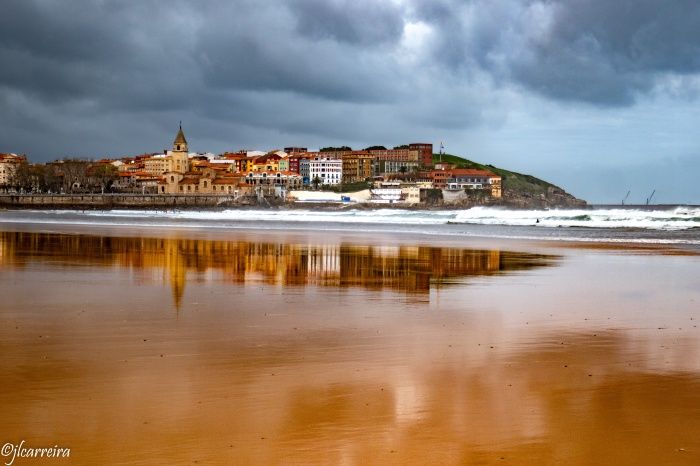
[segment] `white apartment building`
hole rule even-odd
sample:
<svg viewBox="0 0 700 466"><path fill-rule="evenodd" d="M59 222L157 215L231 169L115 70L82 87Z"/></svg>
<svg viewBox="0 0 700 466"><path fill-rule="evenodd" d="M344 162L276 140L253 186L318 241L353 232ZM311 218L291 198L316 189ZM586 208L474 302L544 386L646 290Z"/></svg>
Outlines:
<svg viewBox="0 0 700 466"><path fill-rule="evenodd" d="M324 158L316 158L309 161L309 181L312 185L317 176L321 180L320 184L329 185L337 185L342 183L342 170L343 162L344 161Z"/></svg>

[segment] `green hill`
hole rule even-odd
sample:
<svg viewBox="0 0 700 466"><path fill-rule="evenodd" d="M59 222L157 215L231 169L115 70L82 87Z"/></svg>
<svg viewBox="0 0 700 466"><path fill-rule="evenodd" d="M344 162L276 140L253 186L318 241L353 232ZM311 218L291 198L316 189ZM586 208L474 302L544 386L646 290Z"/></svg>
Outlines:
<svg viewBox="0 0 700 466"><path fill-rule="evenodd" d="M532 195L543 194L547 192L550 187L561 191L559 187L533 176L510 171L490 165L485 165L451 154L443 154L441 159L439 154L433 154L433 162L436 163L440 161L457 164L457 168L470 168L486 170L501 176L502 180L502 184L504 192L515 192L523 194L526 193Z"/></svg>

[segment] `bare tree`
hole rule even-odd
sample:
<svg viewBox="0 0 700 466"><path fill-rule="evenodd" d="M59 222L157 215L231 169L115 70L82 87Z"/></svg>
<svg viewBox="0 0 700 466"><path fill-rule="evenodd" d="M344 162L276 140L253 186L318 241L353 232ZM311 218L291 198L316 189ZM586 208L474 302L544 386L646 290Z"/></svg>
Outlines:
<svg viewBox="0 0 700 466"><path fill-rule="evenodd" d="M63 176L63 187L66 192L71 192L84 190L88 183L88 172L89 162L76 159L66 159L56 164Z"/></svg>
<svg viewBox="0 0 700 466"><path fill-rule="evenodd" d="M118 176L118 172L117 168L110 164L101 163L89 167L89 185L98 187L102 192L109 191L116 180Z"/></svg>

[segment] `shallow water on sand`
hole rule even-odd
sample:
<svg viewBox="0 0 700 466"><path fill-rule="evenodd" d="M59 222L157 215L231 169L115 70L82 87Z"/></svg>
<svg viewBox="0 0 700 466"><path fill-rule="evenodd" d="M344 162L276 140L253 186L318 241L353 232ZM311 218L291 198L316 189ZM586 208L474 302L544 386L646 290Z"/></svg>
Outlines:
<svg viewBox="0 0 700 466"><path fill-rule="evenodd" d="M69 233L13 230L0 231L0 442L71 447L71 461L78 464L439 464L492 463L639 464L696 463L700 462L700 257L690 254L667 255L665 250L556 248L519 242L484 244L472 242L430 243L380 236L337 237L310 233L288 235L237 233L233 236L149 230L147 238L134 231ZM30 464L38 460L18 459L15 464Z"/></svg>

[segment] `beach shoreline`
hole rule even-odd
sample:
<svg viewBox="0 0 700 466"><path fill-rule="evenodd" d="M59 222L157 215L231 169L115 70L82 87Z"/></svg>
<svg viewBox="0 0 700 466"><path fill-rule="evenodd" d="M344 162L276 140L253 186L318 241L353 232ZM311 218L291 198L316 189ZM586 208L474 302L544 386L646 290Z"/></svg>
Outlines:
<svg viewBox="0 0 700 466"><path fill-rule="evenodd" d="M665 244L616 241L598 241L550 240L529 238L476 236L460 237L445 235L428 235L411 232L365 231L348 229L330 230L320 230L307 226L287 230L263 229L250 226L233 230L199 227L148 225L136 226L132 225L48 224L39 223L11 224L0 222L0 232L47 233L80 236L98 236L128 238L161 238L214 241L259 241L301 244L310 243L361 245L368 244L387 247L436 247L515 251L525 251L537 253L559 253L578 250L590 253L644 254L674 256L700 256L700 246L683 244Z"/></svg>
<svg viewBox="0 0 700 466"><path fill-rule="evenodd" d="M560 461L575 463L645 460L661 463L700 458L700 375L700 334L695 323L700 292L695 286L699 256L667 245L580 244L481 237L429 237L402 232L227 230L196 228L0 223L0 293L7 297L0 305L0 339L4 351L0 366L0 400L5 408L0 438L25 439L30 446L58 445L71 447L71 460L86 463L200 462L207 463L428 463L494 462L502 458L518 463Z"/></svg>

